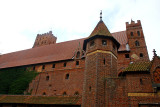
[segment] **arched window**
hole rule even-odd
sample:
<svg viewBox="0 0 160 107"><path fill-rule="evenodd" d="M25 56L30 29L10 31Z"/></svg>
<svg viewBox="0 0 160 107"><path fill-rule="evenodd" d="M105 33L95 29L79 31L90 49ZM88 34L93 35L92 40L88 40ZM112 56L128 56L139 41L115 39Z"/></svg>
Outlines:
<svg viewBox="0 0 160 107"><path fill-rule="evenodd" d="M130 35L133 36L134 36L133 32L130 32Z"/></svg>
<svg viewBox="0 0 160 107"><path fill-rule="evenodd" d="M140 46L140 45L139 41L135 41L135 46Z"/></svg>
<svg viewBox="0 0 160 107"><path fill-rule="evenodd" d="M42 95L46 95L46 93L44 91Z"/></svg>
<svg viewBox="0 0 160 107"><path fill-rule="evenodd" d="M79 96L79 92L77 91L73 94L77 96L78 94Z"/></svg>
<svg viewBox="0 0 160 107"><path fill-rule="evenodd" d="M137 35L140 36L140 31L137 31Z"/></svg>
<svg viewBox="0 0 160 107"><path fill-rule="evenodd" d="M45 65L44 66L43 64L42 69L45 69Z"/></svg>
<svg viewBox="0 0 160 107"><path fill-rule="evenodd" d="M106 62L104 57L103 63L105 66L105 62Z"/></svg>
<svg viewBox="0 0 160 107"><path fill-rule="evenodd" d="M63 96L66 96L68 94L65 92L63 92Z"/></svg>
<svg viewBox="0 0 160 107"><path fill-rule="evenodd" d="M66 74L65 77L65 79L69 79L69 74Z"/></svg>
<svg viewBox="0 0 160 107"><path fill-rule="evenodd" d="M79 61L76 61L76 65L79 65Z"/></svg>
<svg viewBox="0 0 160 107"><path fill-rule="evenodd" d="M80 52L78 50L76 57L77 58L81 57L80 56Z"/></svg>
<svg viewBox="0 0 160 107"><path fill-rule="evenodd" d="M107 45L107 41L106 40L102 40L102 45Z"/></svg>

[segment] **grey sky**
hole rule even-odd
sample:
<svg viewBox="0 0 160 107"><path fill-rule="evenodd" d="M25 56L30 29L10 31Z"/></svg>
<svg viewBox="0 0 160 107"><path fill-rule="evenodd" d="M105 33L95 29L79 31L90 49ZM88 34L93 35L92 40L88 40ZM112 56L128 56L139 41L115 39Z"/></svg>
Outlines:
<svg viewBox="0 0 160 107"><path fill-rule="evenodd" d="M103 12L103 20L111 32L116 32L120 31L125 30L125 22L130 22L131 18L136 21L137 20L141 20L142 25L150 58L151 59L153 55L152 50L156 49L158 55L160 55L160 51L159 48L160 44L159 40L160 40L159 34L160 26L160 20L159 22L160 16L160 0L1 0L0 3L0 53L5 54L5 53L17 51L26 49L31 48L38 33L45 33L52 30L53 34L57 37L57 42L67 41L70 40L77 39L89 36L92 31L98 22L99 20L99 14L101 9Z"/></svg>

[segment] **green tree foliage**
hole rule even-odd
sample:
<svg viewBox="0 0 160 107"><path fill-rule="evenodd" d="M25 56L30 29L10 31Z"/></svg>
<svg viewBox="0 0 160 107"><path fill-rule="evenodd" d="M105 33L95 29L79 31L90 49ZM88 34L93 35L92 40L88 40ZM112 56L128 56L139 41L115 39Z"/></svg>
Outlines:
<svg viewBox="0 0 160 107"><path fill-rule="evenodd" d="M12 68L0 70L0 94L23 94L24 91L28 88L29 84L35 77L38 73L35 71L31 71L27 70L23 67L24 68Z"/></svg>

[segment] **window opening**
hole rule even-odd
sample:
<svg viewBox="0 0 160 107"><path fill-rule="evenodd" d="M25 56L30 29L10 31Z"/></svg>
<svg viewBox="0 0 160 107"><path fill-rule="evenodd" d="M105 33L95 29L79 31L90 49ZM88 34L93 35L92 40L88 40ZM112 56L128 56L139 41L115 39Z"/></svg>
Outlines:
<svg viewBox="0 0 160 107"><path fill-rule="evenodd" d="M130 58L129 55L130 54L125 54L125 58Z"/></svg>
<svg viewBox="0 0 160 107"><path fill-rule="evenodd" d="M107 41L106 40L102 40L102 45L107 45Z"/></svg>
<svg viewBox="0 0 160 107"><path fill-rule="evenodd" d="M79 61L76 61L76 65L79 65Z"/></svg>
<svg viewBox="0 0 160 107"><path fill-rule="evenodd" d="M33 70L35 70L35 66L33 66Z"/></svg>
<svg viewBox="0 0 160 107"><path fill-rule="evenodd" d="M68 94L65 92L63 92L63 96L66 96Z"/></svg>
<svg viewBox="0 0 160 107"><path fill-rule="evenodd" d="M140 83L142 86L143 82L142 79L140 77Z"/></svg>
<svg viewBox="0 0 160 107"><path fill-rule="evenodd" d="M80 56L80 52L78 50L76 57L77 58L81 57Z"/></svg>
<svg viewBox="0 0 160 107"><path fill-rule="evenodd" d="M46 76L46 80L48 81L49 80L49 76Z"/></svg>
<svg viewBox="0 0 160 107"><path fill-rule="evenodd" d="M105 66L105 59L104 57L103 63Z"/></svg>
<svg viewBox="0 0 160 107"><path fill-rule="evenodd" d="M65 68L67 63L65 61L64 66Z"/></svg>
<svg viewBox="0 0 160 107"><path fill-rule="evenodd" d="M137 31L138 36L140 36L140 31Z"/></svg>
<svg viewBox="0 0 160 107"><path fill-rule="evenodd" d="M135 45L137 46L141 46L140 45L139 41L135 41Z"/></svg>
<svg viewBox="0 0 160 107"><path fill-rule="evenodd" d="M132 31L130 34L132 36L134 36Z"/></svg>
<svg viewBox="0 0 160 107"><path fill-rule="evenodd" d="M73 94L75 95L79 95L79 92L77 91Z"/></svg>
<svg viewBox="0 0 160 107"><path fill-rule="evenodd" d="M44 93L43 91L43 95L46 95L45 91Z"/></svg>
<svg viewBox="0 0 160 107"><path fill-rule="evenodd" d="M43 64L42 69L45 69L45 65L44 66Z"/></svg>
<svg viewBox="0 0 160 107"><path fill-rule="evenodd" d="M65 79L69 79L69 74L66 74Z"/></svg>
<svg viewBox="0 0 160 107"><path fill-rule="evenodd" d="M116 48L114 44L113 46L113 50L117 49Z"/></svg>
<svg viewBox="0 0 160 107"><path fill-rule="evenodd" d="M55 68L55 64L54 65L53 63L52 68Z"/></svg>
<svg viewBox="0 0 160 107"><path fill-rule="evenodd" d="M89 91L91 91L91 85L89 88Z"/></svg>
<svg viewBox="0 0 160 107"><path fill-rule="evenodd" d="M90 46L94 46L95 42L94 44L94 41L91 41L90 44Z"/></svg>
<svg viewBox="0 0 160 107"><path fill-rule="evenodd" d="M140 53L140 57L143 57L143 53Z"/></svg>

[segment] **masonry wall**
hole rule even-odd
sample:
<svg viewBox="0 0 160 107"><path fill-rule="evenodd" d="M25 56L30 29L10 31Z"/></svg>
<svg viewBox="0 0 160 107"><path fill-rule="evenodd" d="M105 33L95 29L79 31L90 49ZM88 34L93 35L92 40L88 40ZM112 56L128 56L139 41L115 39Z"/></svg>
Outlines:
<svg viewBox="0 0 160 107"><path fill-rule="evenodd" d="M30 93L31 91L32 95L62 95L82 95L83 84L84 72L84 59L79 60L65 61L60 62L47 64L37 65L36 64L35 69L40 71L39 75L30 83L29 87L29 91ZM76 65L76 61L79 61L79 65ZM55 64L55 68L52 68L53 64ZM64 63L66 63L66 67L64 67ZM44 65L45 65L45 69L42 69ZM41 72L40 70L41 68Z"/></svg>

